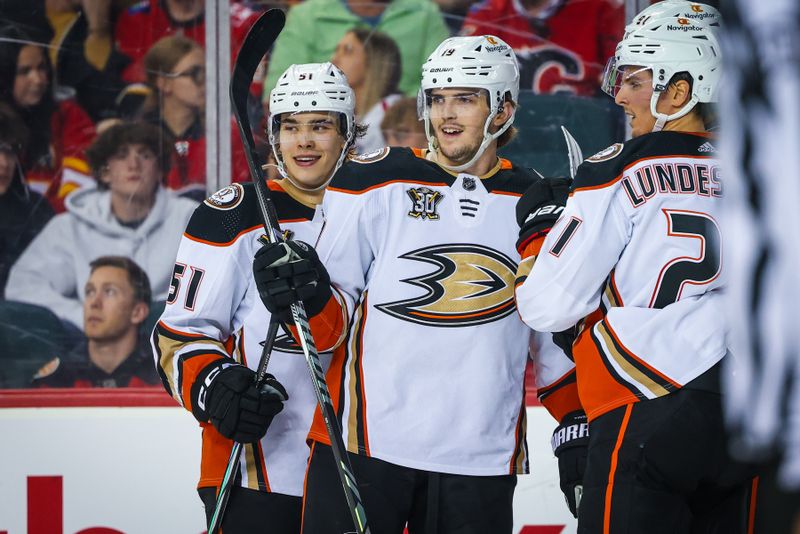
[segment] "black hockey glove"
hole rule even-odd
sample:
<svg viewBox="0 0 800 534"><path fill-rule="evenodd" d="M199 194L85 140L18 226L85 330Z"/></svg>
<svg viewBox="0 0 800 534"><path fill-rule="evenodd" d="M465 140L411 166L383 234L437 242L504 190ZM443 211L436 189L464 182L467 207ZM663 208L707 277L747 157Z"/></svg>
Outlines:
<svg viewBox="0 0 800 534"><path fill-rule="evenodd" d="M516 244L517 249L521 254L527 244L535 237L547 233L558 219L567 201L569 191L572 181L567 178L541 178L528 188L519 200L516 207L516 218L520 229L519 238Z"/></svg>
<svg viewBox="0 0 800 534"><path fill-rule="evenodd" d="M573 350L573 346L578 335L580 322L575 325L562 331L552 333L552 338L555 345L562 349L562 350L569 359L574 361Z"/></svg>
<svg viewBox="0 0 800 534"><path fill-rule="evenodd" d="M551 441L553 451L558 459L560 486L565 496L570 512L577 518L578 510L583 487L582 483L587 461L587 454L589 438L588 422L585 413L580 410L566 415L554 432Z"/></svg>
<svg viewBox="0 0 800 534"><path fill-rule="evenodd" d="M331 296L330 278L313 247L301 241L288 240L282 243L270 243L263 246L257 251L253 263L253 271L259 294L266 308L282 322L292 324L290 308L292 303L302 301L309 318L321 312Z"/></svg>
<svg viewBox="0 0 800 534"><path fill-rule="evenodd" d="M255 385L255 372L245 366L236 364L212 371L206 379L207 387L206 400L207 412L214 427L225 437L240 443L253 443L261 439L266 433L273 419L283 408L283 402L289 398L285 389L272 375L268 374L261 388L257 389Z"/></svg>

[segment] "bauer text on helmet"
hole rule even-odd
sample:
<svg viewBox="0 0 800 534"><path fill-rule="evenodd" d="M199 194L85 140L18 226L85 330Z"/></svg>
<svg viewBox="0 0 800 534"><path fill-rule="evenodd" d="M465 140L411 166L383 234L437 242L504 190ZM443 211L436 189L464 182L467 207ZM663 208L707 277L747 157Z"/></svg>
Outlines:
<svg viewBox="0 0 800 534"><path fill-rule="evenodd" d="M341 70L329 62L291 65L279 78L275 88L270 93L270 112L268 124L268 135L280 174L302 190L319 190L325 187L343 162L354 139L356 133L355 118L355 99L354 94ZM333 113L336 119L335 130L343 139L342 147L337 156L337 161L327 175L320 178L320 183L312 188L301 184L287 172L286 164L280 151L281 121L288 116L293 116L291 128L283 128L284 140L298 140L301 132L310 131L308 139L324 141L332 130L324 128L324 121L317 119L313 125L293 114L316 113Z"/></svg>
<svg viewBox="0 0 800 534"><path fill-rule="evenodd" d="M519 96L519 67L513 50L500 38L493 36L472 36L448 38L438 46L423 65L421 87L418 100L419 113L425 124L426 133L431 151L436 150L436 140L431 128L431 91L438 89L476 89L484 92L488 100L489 113L483 125L483 138L472 157L465 163L449 167L452 171L460 172L470 167L479 159L491 142L495 140L512 125L514 119L513 110L507 121L495 132L489 132L492 119L502 111L505 103L510 101L515 107Z"/></svg>

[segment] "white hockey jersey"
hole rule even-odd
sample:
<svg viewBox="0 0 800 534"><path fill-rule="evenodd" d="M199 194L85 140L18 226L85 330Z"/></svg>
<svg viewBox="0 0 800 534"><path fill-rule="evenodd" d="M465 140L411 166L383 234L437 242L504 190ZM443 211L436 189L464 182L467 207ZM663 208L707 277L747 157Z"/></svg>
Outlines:
<svg viewBox="0 0 800 534"><path fill-rule="evenodd" d="M217 192L197 208L182 239L177 257L171 290L165 310L153 333L152 346L165 389L182 405L194 413L200 422L208 419L201 407L193 406L191 392L221 360L233 359L255 370L258 365L270 317L259 297L252 273L252 259L262 245L257 239L265 234L253 184L234 184ZM306 440L316 402L304 357L288 336L279 334L269 361L268 370L286 387L289 397L282 412L275 417L261 443L244 445L240 465L242 487L301 497L306 464L309 451ZM284 231L290 232L295 239L315 244L322 226L321 210L305 206L288 195L274 181L269 183L278 216ZM203 429L202 465L199 487L218 486L222 480L233 442L221 436L210 423L201 422ZM330 362L330 355L321 355L324 366Z"/></svg>
<svg viewBox="0 0 800 534"><path fill-rule="evenodd" d="M324 310L311 319L311 330L320 349L336 348L327 379L348 450L398 465L430 471L471 475L496 475L528 472L525 440L524 371L527 356L529 331L515 311L513 288L519 255L515 249L517 229L514 206L522 191L536 178L532 171L516 168L503 159L485 177L448 173L416 149L388 148L345 164L329 186L323 204L326 222L317 250L330 274L335 294ZM329 444L318 410L309 438Z"/></svg>
<svg viewBox="0 0 800 534"><path fill-rule="evenodd" d="M576 388L580 401L590 420L623 404L659 397L685 385L717 363L725 353L724 323L720 304L721 270L721 237L717 222L722 190L718 161L714 160L715 140L707 135L661 131L639 137L623 145L616 144L588 159L579 167L566 208L546 238L528 245L521 270L523 280L515 294L522 319L535 330L550 332L563 331L589 316L573 350L574 362L555 353L537 363L537 378L544 403L558 388ZM555 403L568 404L576 398L562 392ZM566 413L574 404L550 412ZM577 382L571 369L577 366Z"/></svg>

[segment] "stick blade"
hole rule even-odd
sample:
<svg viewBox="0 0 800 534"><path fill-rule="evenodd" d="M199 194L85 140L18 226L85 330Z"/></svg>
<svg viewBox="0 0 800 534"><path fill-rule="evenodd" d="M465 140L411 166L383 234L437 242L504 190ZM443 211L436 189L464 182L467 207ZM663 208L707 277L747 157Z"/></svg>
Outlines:
<svg viewBox="0 0 800 534"><path fill-rule="evenodd" d="M244 144L252 146L252 136L249 131L249 121L247 117L247 97L250 85L261 60L271 47L284 27L285 21L285 13L278 9L270 9L260 16L251 27L241 46L235 61L230 86L230 96L233 106L234 113L240 126L247 126L247 128L242 128L250 139L250 143Z"/></svg>

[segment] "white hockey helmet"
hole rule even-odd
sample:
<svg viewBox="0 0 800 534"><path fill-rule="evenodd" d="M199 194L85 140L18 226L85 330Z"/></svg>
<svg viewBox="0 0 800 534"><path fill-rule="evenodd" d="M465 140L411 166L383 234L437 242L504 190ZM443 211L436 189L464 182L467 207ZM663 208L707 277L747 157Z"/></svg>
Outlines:
<svg viewBox="0 0 800 534"><path fill-rule="evenodd" d="M667 122L685 116L697 103L709 103L718 101L718 90L721 74L721 56L720 47L713 31L704 23L682 17L657 18L633 29L617 46L615 54L607 63L603 76L602 90L615 98L625 67L636 66L652 72L653 93L650 103L650 110L656 121L653 131L660 131ZM676 113L669 115L657 112L656 107L660 94L666 90L674 74L688 72L692 78L692 91L690 101Z"/></svg>
<svg viewBox="0 0 800 534"><path fill-rule="evenodd" d="M281 175L302 190L318 190L326 187L343 162L355 136L355 96L343 72L330 62L291 65L280 77L275 87L270 93L270 102L268 128L268 137ZM299 184L288 175L282 158L278 149L279 141L280 121L282 114L309 112L315 111L337 113L340 119L339 128L345 140L341 153L334 168L323 184L317 187L310 189Z"/></svg>
<svg viewBox="0 0 800 534"><path fill-rule="evenodd" d="M623 39L627 37L630 32L636 28L644 25L653 20L662 18L679 17L695 20L702 22L708 26L714 31L718 31L721 25L722 18L718 10L710 5L694 2L687 0L663 0L649 6L636 15L631 22L626 27Z"/></svg>
<svg viewBox="0 0 800 534"><path fill-rule="evenodd" d="M418 113L424 121L429 148L432 152L436 150L435 138L432 134L430 124L430 91L434 89L449 88L474 88L486 90L488 94L490 112L484 125L483 141L472 159L463 165L448 168L458 173L470 167L483 153L490 142L498 137L512 125L514 118L513 113L503 127L493 134L488 131L492 120L502 108L508 93L515 106L518 102L519 92L519 66L515 55L511 47L498 37L486 35L485 36L453 37L444 40L434 51L423 65L421 86L418 96Z"/></svg>

